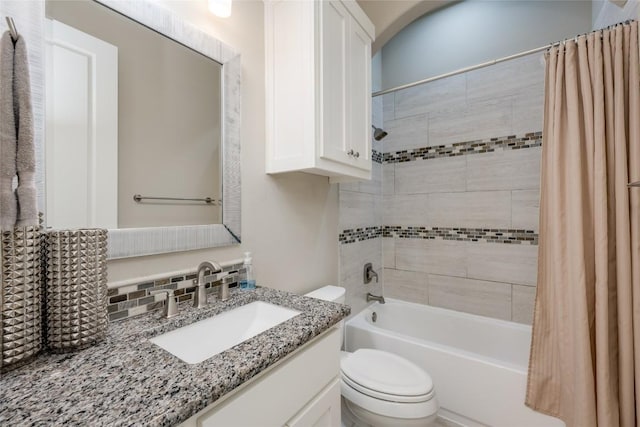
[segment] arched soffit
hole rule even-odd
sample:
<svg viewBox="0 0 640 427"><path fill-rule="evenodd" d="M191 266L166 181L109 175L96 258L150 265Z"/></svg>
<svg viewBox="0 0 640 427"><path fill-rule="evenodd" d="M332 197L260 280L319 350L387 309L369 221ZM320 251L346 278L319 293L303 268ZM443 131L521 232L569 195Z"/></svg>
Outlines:
<svg viewBox="0 0 640 427"><path fill-rule="evenodd" d="M376 32L376 39L372 46L372 55L379 51L382 46L406 26L418 18L427 13L449 4L453 3L457 0L357 0L358 3L371 20L375 26Z"/></svg>

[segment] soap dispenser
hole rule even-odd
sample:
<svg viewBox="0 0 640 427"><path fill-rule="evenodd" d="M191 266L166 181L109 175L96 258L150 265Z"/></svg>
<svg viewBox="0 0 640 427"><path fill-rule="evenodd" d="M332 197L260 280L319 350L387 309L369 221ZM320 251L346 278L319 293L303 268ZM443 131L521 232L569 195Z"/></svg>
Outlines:
<svg viewBox="0 0 640 427"><path fill-rule="evenodd" d="M253 267L252 263L251 252L244 252L244 258L243 267L245 270L245 278L240 281L240 289L247 290L255 289L256 285Z"/></svg>

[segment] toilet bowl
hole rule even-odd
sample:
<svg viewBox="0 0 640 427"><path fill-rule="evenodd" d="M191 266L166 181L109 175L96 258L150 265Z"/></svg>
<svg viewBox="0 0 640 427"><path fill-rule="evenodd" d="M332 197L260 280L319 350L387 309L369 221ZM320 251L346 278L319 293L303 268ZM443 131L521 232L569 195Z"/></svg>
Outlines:
<svg viewBox="0 0 640 427"><path fill-rule="evenodd" d="M438 405L432 380L424 370L411 362L395 354L375 349L359 349L352 353L341 351L341 392L343 399L343 417L355 422L355 426L394 427L430 426L437 417ZM304 295L328 301L343 303L345 298L345 288L333 286L326 286ZM344 321L339 325L344 334Z"/></svg>

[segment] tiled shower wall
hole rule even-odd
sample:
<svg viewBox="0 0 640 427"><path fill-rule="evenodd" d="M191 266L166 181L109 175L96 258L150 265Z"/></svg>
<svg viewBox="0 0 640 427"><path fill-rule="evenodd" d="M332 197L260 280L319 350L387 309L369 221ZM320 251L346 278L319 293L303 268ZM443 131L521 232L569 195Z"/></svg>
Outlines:
<svg viewBox="0 0 640 427"><path fill-rule="evenodd" d="M372 180L342 184L339 187L339 226L340 286L346 287L346 303L352 307L352 315L360 311L367 305L366 294L370 292L376 295L382 294L382 161L382 149L385 139L381 142L372 140L373 151ZM382 115L383 105L383 100L379 97L372 100L372 122L375 126L382 127L383 119ZM379 274L379 282L373 281L365 286L363 282L363 267L366 262L371 262L374 270ZM372 62L373 76L372 85L374 90L379 90L380 86L381 64L380 55L376 55Z"/></svg>
<svg viewBox="0 0 640 427"><path fill-rule="evenodd" d="M390 133L383 141L382 190L382 216L368 212L367 223L383 224L382 231L385 296L524 323L531 323L536 280L540 165L544 77L544 64L541 53L521 58L396 92L383 97L384 128ZM366 195L341 189L341 206ZM371 207L375 209L378 195L371 195ZM342 252L350 251L349 245L341 245ZM348 226L354 226L355 219L350 219Z"/></svg>

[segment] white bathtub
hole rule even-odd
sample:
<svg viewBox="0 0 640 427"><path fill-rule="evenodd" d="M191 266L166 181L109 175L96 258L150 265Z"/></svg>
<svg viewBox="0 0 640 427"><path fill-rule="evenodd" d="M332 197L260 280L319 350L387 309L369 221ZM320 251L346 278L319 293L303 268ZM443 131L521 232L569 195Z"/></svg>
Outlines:
<svg viewBox="0 0 640 427"><path fill-rule="evenodd" d="M375 348L398 354L416 363L428 372L432 378L442 410L442 416L467 425L481 424L498 427L561 427L565 424L557 419L535 412L524 405L527 371L531 333L531 327L525 325L438 308L389 299L385 305L376 303L353 317L345 325L345 345L348 352L361 348ZM373 311L377 316L376 322L372 322Z"/></svg>

